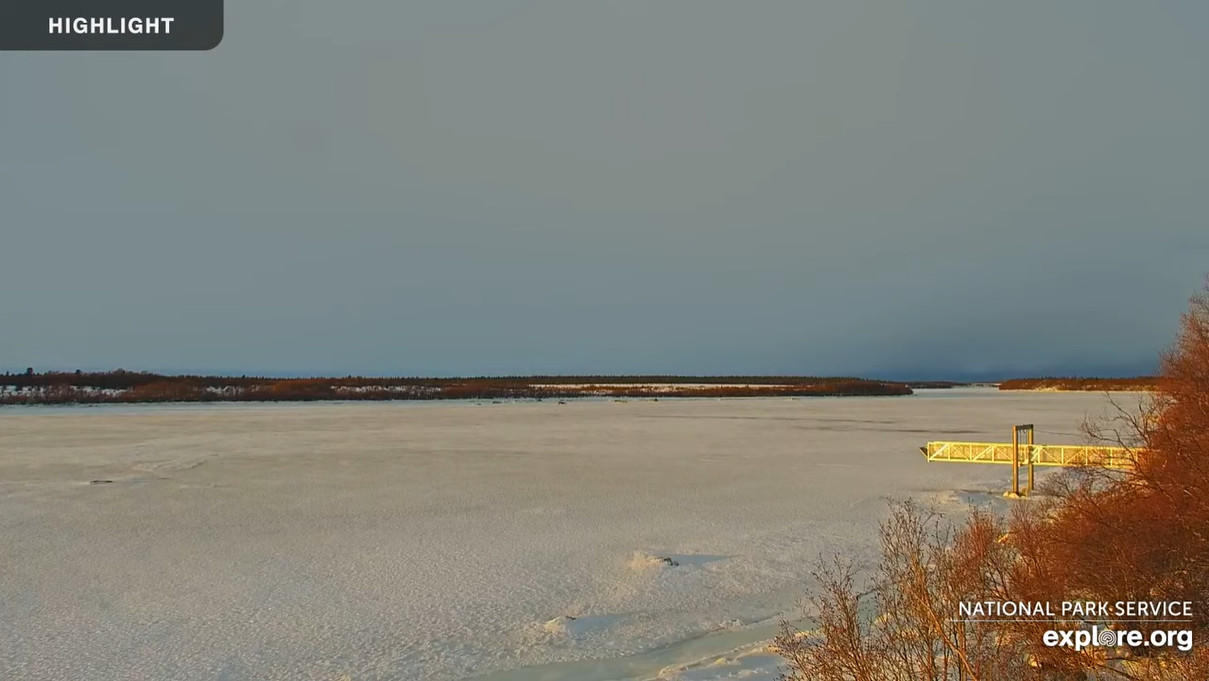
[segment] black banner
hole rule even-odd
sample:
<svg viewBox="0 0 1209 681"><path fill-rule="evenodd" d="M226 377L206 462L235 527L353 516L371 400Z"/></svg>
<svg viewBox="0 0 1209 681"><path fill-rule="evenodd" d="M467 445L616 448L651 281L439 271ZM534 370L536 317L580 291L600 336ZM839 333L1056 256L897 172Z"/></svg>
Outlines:
<svg viewBox="0 0 1209 681"><path fill-rule="evenodd" d="M223 35L223 0L0 0L0 50L211 50L221 42Z"/></svg>

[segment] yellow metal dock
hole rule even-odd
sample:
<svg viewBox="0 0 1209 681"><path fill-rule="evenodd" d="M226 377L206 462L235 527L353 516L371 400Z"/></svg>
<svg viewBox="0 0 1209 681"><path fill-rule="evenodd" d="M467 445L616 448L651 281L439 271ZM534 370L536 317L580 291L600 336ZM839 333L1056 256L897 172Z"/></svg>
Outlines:
<svg viewBox="0 0 1209 681"><path fill-rule="evenodd" d="M1034 428L1031 424L1013 426L1013 439L1012 443L944 441L932 441L919 448L928 461L1011 465L1013 480L1011 494L1021 495L1019 484L1019 469L1021 465L1027 466L1027 484L1025 495L1034 489L1034 466L1090 466L1120 470L1131 468L1139 451L1120 447L1060 444L1056 445L1038 444L1033 441ZM1026 435L1022 442L1021 435Z"/></svg>
<svg viewBox="0 0 1209 681"><path fill-rule="evenodd" d="M1018 444L1018 463L1026 465L1030 463L1036 466L1096 466L1117 469L1132 468L1134 451L1119 447L1072 445ZM934 441L919 449L929 461L998 464L1012 464L1015 450L1012 443Z"/></svg>

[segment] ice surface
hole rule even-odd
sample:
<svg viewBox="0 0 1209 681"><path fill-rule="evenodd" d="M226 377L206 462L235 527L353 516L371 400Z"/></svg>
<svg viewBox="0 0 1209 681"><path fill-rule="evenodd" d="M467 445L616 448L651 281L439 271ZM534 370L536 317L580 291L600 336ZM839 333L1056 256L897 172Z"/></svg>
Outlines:
<svg viewBox="0 0 1209 681"><path fill-rule="evenodd" d="M0 679L388 679L409 681L467 679L773 679L777 659L763 650L779 616L797 616L815 558L834 549L871 562L887 496L924 498L956 512L970 503L994 503L1007 483L1008 467L927 463L916 449L929 439L1005 440L1013 423L1036 423L1040 442L1076 442L1044 431L1073 433L1079 420L1105 403L1100 395L949 390L908 397L475 404L314 404L171 407L0 408Z"/></svg>

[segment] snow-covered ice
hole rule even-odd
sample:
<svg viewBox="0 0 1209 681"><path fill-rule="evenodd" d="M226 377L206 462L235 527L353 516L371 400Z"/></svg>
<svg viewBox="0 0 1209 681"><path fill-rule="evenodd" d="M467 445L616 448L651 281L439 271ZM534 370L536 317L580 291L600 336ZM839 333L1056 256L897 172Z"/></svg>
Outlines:
<svg viewBox="0 0 1209 681"><path fill-rule="evenodd" d="M917 497L958 512L969 503L996 499L1007 484L1007 467L927 463L916 449L930 439L1005 440L1013 423L1035 423L1039 442L1077 442L1076 424L1105 405L1102 394L1005 392L956 388L908 397L551 402L495 404L411 403L0 408L0 679L265 679L522 680L773 680L778 660L763 647L781 616L796 617L817 556L837 550L870 562L888 497Z"/></svg>

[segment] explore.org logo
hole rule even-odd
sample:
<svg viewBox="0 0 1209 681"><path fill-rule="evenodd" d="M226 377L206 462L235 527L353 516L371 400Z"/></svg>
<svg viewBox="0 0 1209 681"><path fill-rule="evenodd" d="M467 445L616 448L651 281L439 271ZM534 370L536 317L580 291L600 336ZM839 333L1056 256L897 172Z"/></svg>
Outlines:
<svg viewBox="0 0 1209 681"><path fill-rule="evenodd" d="M1156 629L1148 633L1137 630L1123 630L1119 631L1094 625L1089 629L1078 629L1048 630L1043 634L1042 641L1047 647L1071 647L1076 651L1093 646L1114 648L1119 646L1142 647L1174 647L1180 651L1186 652L1192 650L1193 638L1191 629L1173 630Z"/></svg>
<svg viewBox="0 0 1209 681"><path fill-rule="evenodd" d="M1128 647L1169 647L1186 653L1193 647L1193 604L1189 601L1119 601L1115 602L1075 601L1057 603L1013 601L979 601L959 603L959 617L949 621L969 623L1007 623L1030 622L1051 625L1042 635L1042 643L1048 647L1068 647L1078 651L1095 646L1107 648ZM1112 629L1112 622L1135 626L1142 625L1143 629Z"/></svg>

